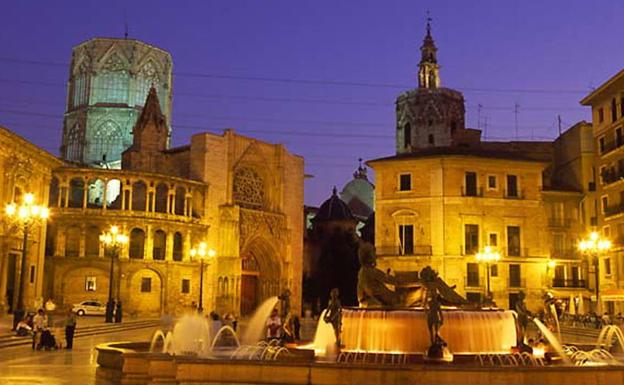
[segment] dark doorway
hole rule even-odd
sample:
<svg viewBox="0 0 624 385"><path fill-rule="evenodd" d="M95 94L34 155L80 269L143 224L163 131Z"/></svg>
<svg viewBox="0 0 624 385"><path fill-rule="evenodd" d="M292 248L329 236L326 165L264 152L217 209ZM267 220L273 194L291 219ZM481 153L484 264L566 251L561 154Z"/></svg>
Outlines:
<svg viewBox="0 0 624 385"><path fill-rule="evenodd" d="M250 274L243 274L241 278L241 316L251 315L254 311L258 305L257 300L257 276Z"/></svg>
<svg viewBox="0 0 624 385"><path fill-rule="evenodd" d="M515 310L516 306L516 304L518 301L519 300L518 293L509 293L509 309L511 310Z"/></svg>

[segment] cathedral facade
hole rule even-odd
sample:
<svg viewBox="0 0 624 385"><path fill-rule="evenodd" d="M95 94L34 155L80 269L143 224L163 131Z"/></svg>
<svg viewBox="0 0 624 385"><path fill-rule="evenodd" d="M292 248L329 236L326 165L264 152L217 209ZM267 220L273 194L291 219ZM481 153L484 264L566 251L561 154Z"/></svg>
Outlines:
<svg viewBox="0 0 624 385"><path fill-rule="evenodd" d="M37 236L39 251L31 250L31 263L38 266L25 302L29 310L49 297L65 307L84 300L106 301L111 286L114 299L122 304L124 314L132 316L157 316L161 314L180 314L201 307L207 311L248 315L263 301L288 289L292 292L292 311L300 310L303 237L303 158L291 153L283 146L240 135L229 129L219 134L203 133L193 135L186 145L170 148L171 58L168 53L144 43L126 39L92 39L74 49L68 92L68 104L63 131L62 160L31 145L10 145L15 153L33 163L29 167L37 172L36 184L22 185L19 176L12 178L3 202L19 201L15 188L33 193L50 208L50 219L39 228ZM14 292L13 271L19 276L14 260L20 251L9 230L5 230L2 260L4 275L0 279L0 289L5 294ZM116 256L100 242L100 235L114 225L128 236L129 242L121 247ZM192 252L204 245L211 251L202 259ZM9 162L4 162L5 174L9 175Z"/></svg>

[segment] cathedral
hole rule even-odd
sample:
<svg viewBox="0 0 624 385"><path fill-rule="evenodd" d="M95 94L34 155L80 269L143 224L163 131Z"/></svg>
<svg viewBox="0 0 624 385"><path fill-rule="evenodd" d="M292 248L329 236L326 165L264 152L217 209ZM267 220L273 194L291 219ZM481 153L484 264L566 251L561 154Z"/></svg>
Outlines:
<svg viewBox="0 0 624 385"><path fill-rule="evenodd" d="M186 144L171 148L172 59L169 53L146 43L129 39L95 38L74 47L69 76L67 104L62 135L61 160L30 144L8 148L4 141L2 154L30 160L12 165L11 178L4 180L5 202L17 201L22 192L31 192L50 208L50 219L28 238L40 248L30 247L27 262L34 270L26 286L25 303L29 309L43 299L51 298L63 306L86 300L107 301L110 287L114 298L129 316L157 316L161 314L179 314L199 308L248 316L264 299L291 290L293 310L300 310L303 237L303 194L304 160L284 147L241 135L230 128L219 134L199 133L191 136ZM3 266L0 287L3 293L0 305L5 309L12 307L20 276L18 239L5 228L2 261ZM100 241L100 235L114 225L129 238L112 262L110 253ZM194 251L206 246L210 251L203 258ZM40 174L35 178L26 174L36 171Z"/></svg>

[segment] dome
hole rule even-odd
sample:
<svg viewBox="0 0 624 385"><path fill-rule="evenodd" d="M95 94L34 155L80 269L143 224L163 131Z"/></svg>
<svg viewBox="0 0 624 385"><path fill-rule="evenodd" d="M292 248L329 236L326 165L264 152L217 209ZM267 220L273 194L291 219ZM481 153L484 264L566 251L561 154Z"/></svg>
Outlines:
<svg viewBox="0 0 624 385"><path fill-rule="evenodd" d="M353 175L353 179L346 184L340 193L340 197L349 207L353 215L358 219L363 221L370 216L374 209L374 185L367 179L367 169L361 165L361 159L359 159L360 163L359 167Z"/></svg>
<svg viewBox="0 0 624 385"><path fill-rule="evenodd" d="M332 196L322 204L313 220L314 222L327 221L356 220L347 204L338 196L336 187L333 188Z"/></svg>

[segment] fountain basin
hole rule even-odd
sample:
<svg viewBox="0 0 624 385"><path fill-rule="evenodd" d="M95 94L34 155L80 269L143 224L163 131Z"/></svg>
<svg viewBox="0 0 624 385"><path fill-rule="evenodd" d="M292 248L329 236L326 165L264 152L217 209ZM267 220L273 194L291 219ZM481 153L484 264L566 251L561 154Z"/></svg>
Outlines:
<svg viewBox="0 0 624 385"><path fill-rule="evenodd" d="M624 369L620 366L592 367L563 367L557 366L535 367L480 367L472 365L439 365L417 364L396 366L373 364L354 364L309 362L220 360L133 351L116 343L98 345L98 365L96 384L101 385L133 384L137 385L160 384L220 384L225 385L261 383L268 385L276 384L339 385L386 385L390 384L413 385L442 385L475 384L492 385L496 384L521 385L544 383L551 385L624 384Z"/></svg>
<svg viewBox="0 0 624 385"><path fill-rule="evenodd" d="M431 345L427 324L427 316L424 309L404 309L400 310L353 308L343 308L342 337L343 351L364 351L372 353L423 354ZM443 314L444 322L439 334L447 343L452 354L508 354L517 342L517 336L514 312L495 309L489 310L474 310L444 309Z"/></svg>

